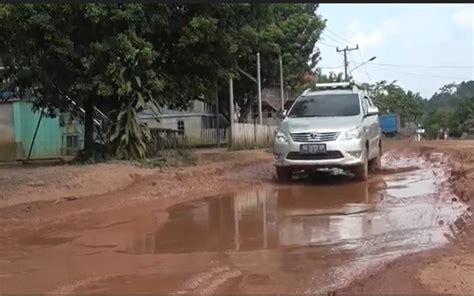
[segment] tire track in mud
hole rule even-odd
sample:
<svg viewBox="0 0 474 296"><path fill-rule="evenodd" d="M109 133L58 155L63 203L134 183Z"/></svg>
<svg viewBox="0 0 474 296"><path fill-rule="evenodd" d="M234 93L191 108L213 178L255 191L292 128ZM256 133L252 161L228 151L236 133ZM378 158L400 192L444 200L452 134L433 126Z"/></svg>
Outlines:
<svg viewBox="0 0 474 296"><path fill-rule="evenodd" d="M241 271L234 267L224 266L226 267L215 267L208 271L200 273L195 275L184 284L182 288L181 287L175 294L210 294L216 291L216 289L227 281L238 277L242 275Z"/></svg>

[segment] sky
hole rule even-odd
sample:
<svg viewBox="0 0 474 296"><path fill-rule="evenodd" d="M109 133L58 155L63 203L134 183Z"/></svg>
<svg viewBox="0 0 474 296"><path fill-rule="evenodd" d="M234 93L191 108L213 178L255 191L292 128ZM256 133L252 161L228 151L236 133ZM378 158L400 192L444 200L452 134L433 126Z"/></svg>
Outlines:
<svg viewBox="0 0 474 296"><path fill-rule="evenodd" d="M470 80L474 80L474 4L320 4L318 12L327 22L321 39L316 45L320 50L322 59L318 64L324 74L332 71L343 72L343 55L336 52L336 47L342 48L346 46L355 47L358 43L360 50L348 52L349 71L376 55L376 59L354 70L352 74L357 82L367 82L371 83L382 80L392 81L397 79L397 84L408 90L419 92L422 97L429 98L445 84Z"/></svg>

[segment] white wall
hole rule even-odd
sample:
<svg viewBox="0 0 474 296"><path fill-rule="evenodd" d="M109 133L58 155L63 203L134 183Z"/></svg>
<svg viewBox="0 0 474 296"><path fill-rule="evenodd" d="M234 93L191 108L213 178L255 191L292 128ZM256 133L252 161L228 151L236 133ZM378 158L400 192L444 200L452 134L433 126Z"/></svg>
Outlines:
<svg viewBox="0 0 474 296"><path fill-rule="evenodd" d="M178 129L178 121L183 121L184 123L185 135L190 138L200 138L201 135L202 117L197 116L195 117L186 117L166 118L162 118L159 123L154 119L147 119L141 120L147 124L149 128L164 128L176 130Z"/></svg>

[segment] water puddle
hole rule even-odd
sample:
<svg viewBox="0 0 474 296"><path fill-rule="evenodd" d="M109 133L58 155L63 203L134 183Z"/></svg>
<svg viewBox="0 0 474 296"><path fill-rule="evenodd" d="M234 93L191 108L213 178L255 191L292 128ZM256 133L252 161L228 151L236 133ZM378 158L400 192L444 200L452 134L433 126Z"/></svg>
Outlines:
<svg viewBox="0 0 474 296"><path fill-rule="evenodd" d="M328 245L340 249L357 249L362 244L367 244L369 240L381 248L385 248L396 245L405 251L409 248L422 249L445 242L446 224L452 223L465 209L464 204L451 202L451 193L441 189L447 179L446 169L440 166L432 167L424 159L397 159L407 166L418 166L420 169L382 177L380 182L367 184L345 181L330 185L316 185L309 183L298 184L257 191L246 191L227 196L216 197L175 206L169 209L169 218L157 232L147 234L147 240L126 251L137 254L152 253L178 253L212 251L246 251L286 247Z"/></svg>
<svg viewBox="0 0 474 296"><path fill-rule="evenodd" d="M264 265L278 265L270 274L302 272L313 275L292 292L318 293L341 287L354 279L357 275L378 264L406 254L439 246L448 241L449 227L467 208L464 204L452 201L453 194L446 185L449 172L446 167L438 163L428 162L420 158L398 158L393 161L393 168L400 169L400 173L379 176L379 181L368 183L347 182L346 178L334 178L331 182L309 181L265 190L240 192L232 195L216 197L175 206L169 209L169 218L155 233L148 233L145 240L124 251L136 254L184 254L204 252L218 252L229 254L229 261L242 268L248 267L241 257L252 252L278 253L280 258L278 263L262 257L260 263ZM258 291L250 284L239 283L238 287L232 287L231 292L250 293ZM404 170L404 166L418 169Z"/></svg>

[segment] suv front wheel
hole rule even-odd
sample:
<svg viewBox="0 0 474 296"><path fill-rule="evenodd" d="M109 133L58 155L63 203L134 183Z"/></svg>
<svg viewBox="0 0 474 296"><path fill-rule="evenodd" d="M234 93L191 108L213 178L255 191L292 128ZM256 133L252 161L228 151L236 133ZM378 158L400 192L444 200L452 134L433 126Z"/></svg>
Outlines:
<svg viewBox="0 0 474 296"><path fill-rule="evenodd" d="M364 162L360 165L357 166L352 169L352 174L353 172L356 181L366 181L368 178L368 174L369 166L368 162L367 153L365 153L364 158Z"/></svg>

